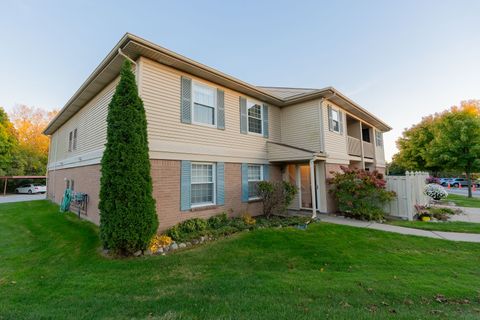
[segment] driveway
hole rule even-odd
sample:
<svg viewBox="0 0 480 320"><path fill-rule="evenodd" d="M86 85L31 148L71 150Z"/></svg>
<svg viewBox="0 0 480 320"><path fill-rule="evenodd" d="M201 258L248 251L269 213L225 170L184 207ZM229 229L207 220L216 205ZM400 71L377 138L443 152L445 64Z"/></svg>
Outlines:
<svg viewBox="0 0 480 320"><path fill-rule="evenodd" d="M0 203L23 202L26 201L38 200L42 200L46 199L46 194L7 194L6 196L0 195Z"/></svg>

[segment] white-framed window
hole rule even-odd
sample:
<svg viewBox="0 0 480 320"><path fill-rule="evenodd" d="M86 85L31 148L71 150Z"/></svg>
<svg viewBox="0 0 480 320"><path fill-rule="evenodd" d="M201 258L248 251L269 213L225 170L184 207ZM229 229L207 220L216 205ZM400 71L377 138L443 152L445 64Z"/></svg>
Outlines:
<svg viewBox="0 0 480 320"><path fill-rule="evenodd" d="M69 132L68 139L68 150L69 152L73 151L77 149L77 130L75 127L75 129Z"/></svg>
<svg viewBox="0 0 480 320"><path fill-rule="evenodd" d="M73 131L73 146L72 144L73 150L75 150L77 149L77 129L76 127Z"/></svg>
<svg viewBox="0 0 480 320"><path fill-rule="evenodd" d="M247 121L248 128L248 132L251 133L262 135L263 133L263 109L261 104L257 102L249 100L247 100L247 109L248 123Z"/></svg>
<svg viewBox="0 0 480 320"><path fill-rule="evenodd" d="M331 109L332 132L333 131L339 133L340 133L340 115L339 111L335 109Z"/></svg>
<svg viewBox="0 0 480 320"><path fill-rule="evenodd" d="M70 152L72 151L73 137L73 132L71 131L69 132L68 141L68 151Z"/></svg>
<svg viewBox="0 0 480 320"><path fill-rule="evenodd" d="M382 132L377 131L375 132L376 138L376 145L379 147L383 147L383 136Z"/></svg>
<svg viewBox="0 0 480 320"><path fill-rule="evenodd" d="M215 163L191 163L191 206L194 207L215 204L216 200L215 196L216 192Z"/></svg>
<svg viewBox="0 0 480 320"><path fill-rule="evenodd" d="M258 184L259 182L264 180L263 167L262 165L250 164L248 166L248 193L249 199L255 199L259 198L258 191Z"/></svg>
<svg viewBox="0 0 480 320"><path fill-rule="evenodd" d="M215 126L216 124L217 113L216 98L216 88L211 87L197 82L193 82L192 87L193 94L193 98L192 115L193 123L198 124L210 126Z"/></svg>

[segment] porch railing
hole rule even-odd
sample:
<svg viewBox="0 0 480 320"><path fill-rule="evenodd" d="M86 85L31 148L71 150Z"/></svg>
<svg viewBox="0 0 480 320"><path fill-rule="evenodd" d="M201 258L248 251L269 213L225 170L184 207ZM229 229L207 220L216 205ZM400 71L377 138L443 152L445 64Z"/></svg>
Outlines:
<svg viewBox="0 0 480 320"><path fill-rule="evenodd" d="M364 157L367 158L374 158L374 148L372 143L367 142L363 141L363 145Z"/></svg>
<svg viewBox="0 0 480 320"><path fill-rule="evenodd" d="M356 138L349 136L348 137L348 151L349 155L360 156L361 156L361 147L360 140Z"/></svg>

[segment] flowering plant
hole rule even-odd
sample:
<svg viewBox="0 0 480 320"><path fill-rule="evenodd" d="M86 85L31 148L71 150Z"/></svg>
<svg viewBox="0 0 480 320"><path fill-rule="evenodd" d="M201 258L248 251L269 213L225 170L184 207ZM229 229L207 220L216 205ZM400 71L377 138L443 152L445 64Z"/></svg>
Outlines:
<svg viewBox="0 0 480 320"><path fill-rule="evenodd" d="M435 200L440 200L448 196L448 192L441 186L437 184L431 183L432 184L427 184L424 188L424 194L430 197Z"/></svg>
<svg viewBox="0 0 480 320"><path fill-rule="evenodd" d="M151 252L155 252L160 248L165 247L171 244L172 242L172 238L166 235L155 235L152 239L150 243L149 248Z"/></svg>
<svg viewBox="0 0 480 320"><path fill-rule="evenodd" d="M395 193L386 189L386 182L383 178L383 175L377 171L368 171L341 166L342 172L330 172L334 176L327 181L332 186L330 191L337 200L339 211L351 217L363 220L383 220L385 213L383 209L385 204L394 199L396 195Z"/></svg>

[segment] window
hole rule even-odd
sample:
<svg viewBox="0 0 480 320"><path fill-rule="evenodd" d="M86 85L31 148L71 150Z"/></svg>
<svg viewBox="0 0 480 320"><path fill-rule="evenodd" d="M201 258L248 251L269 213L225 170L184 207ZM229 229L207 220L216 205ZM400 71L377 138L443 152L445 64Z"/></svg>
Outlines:
<svg viewBox="0 0 480 320"><path fill-rule="evenodd" d="M248 132L252 133L261 134L263 133L262 124L263 113L261 104L251 101L247 100L248 122Z"/></svg>
<svg viewBox="0 0 480 320"><path fill-rule="evenodd" d="M340 133L340 120L339 111L334 109L331 109L331 115L332 127L332 131L339 133Z"/></svg>
<svg viewBox="0 0 480 320"><path fill-rule="evenodd" d="M369 142L371 142L370 137L370 129L368 128L363 128L362 131L362 137L363 141L371 143Z"/></svg>
<svg viewBox="0 0 480 320"><path fill-rule="evenodd" d="M77 148L77 129L74 129L73 134L73 150L76 150Z"/></svg>
<svg viewBox="0 0 480 320"><path fill-rule="evenodd" d="M380 132L376 131L376 145L380 147L383 147L383 136L382 132Z"/></svg>
<svg viewBox="0 0 480 320"><path fill-rule="evenodd" d="M69 133L69 138L68 151L71 152L72 150L73 137L73 133L71 130Z"/></svg>
<svg viewBox="0 0 480 320"><path fill-rule="evenodd" d="M69 136L68 141L69 139L68 146L68 151L70 152L77 149L77 129L73 129L75 130L69 132Z"/></svg>
<svg viewBox="0 0 480 320"><path fill-rule="evenodd" d="M66 189L69 189L73 191L74 189L74 180L72 179L67 179L66 182Z"/></svg>
<svg viewBox="0 0 480 320"><path fill-rule="evenodd" d="M208 163L192 163L191 168L191 206L199 206L211 204L215 204L215 168L214 164Z"/></svg>
<svg viewBox="0 0 480 320"><path fill-rule="evenodd" d="M258 194L258 183L263 180L263 166L261 165L248 165L248 193L249 199L254 199L259 197Z"/></svg>
<svg viewBox="0 0 480 320"><path fill-rule="evenodd" d="M216 89L202 84L197 83L193 83L193 122L199 124L203 124L213 126L216 124Z"/></svg>

